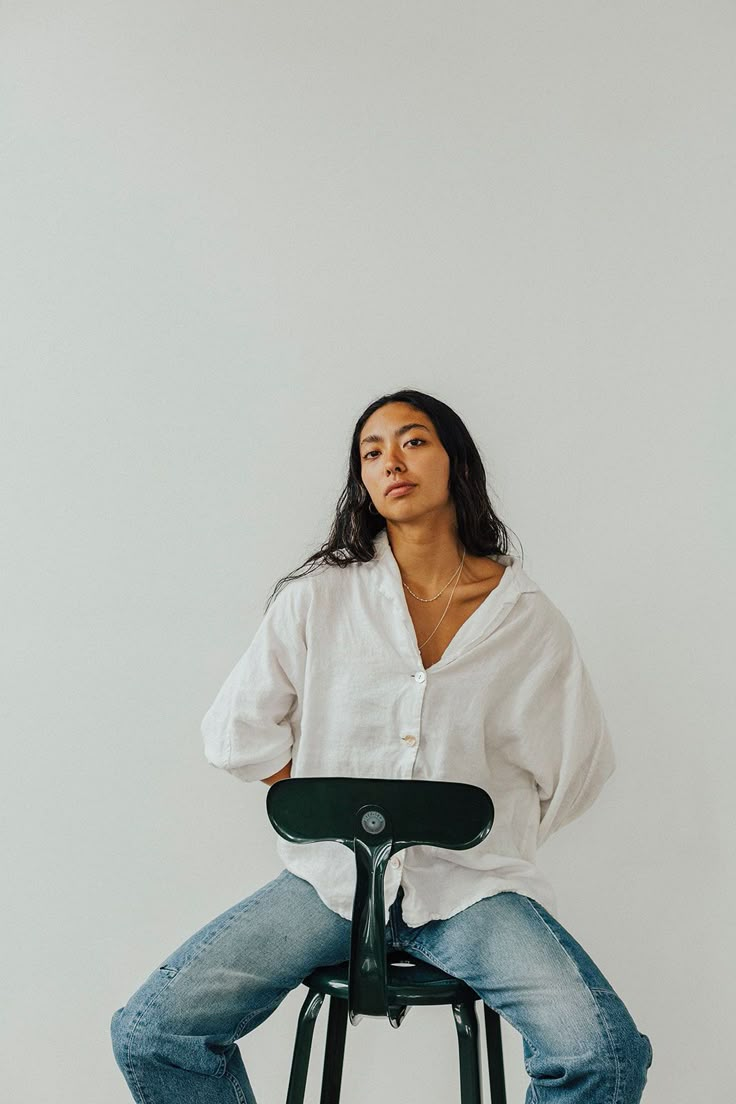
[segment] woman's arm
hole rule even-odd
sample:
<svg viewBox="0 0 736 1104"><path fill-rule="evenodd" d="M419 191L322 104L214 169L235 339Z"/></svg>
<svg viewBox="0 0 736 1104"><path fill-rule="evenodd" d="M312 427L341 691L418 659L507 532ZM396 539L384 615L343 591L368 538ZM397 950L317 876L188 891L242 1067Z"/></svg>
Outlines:
<svg viewBox="0 0 736 1104"><path fill-rule="evenodd" d="M515 754L517 764L529 772L535 780L538 792L540 817L537 842L539 848L549 836L581 815L593 804L616 766L613 744L607 722L570 624L556 607L549 606L551 617L541 627L514 710L512 727L518 738Z"/></svg>
<svg viewBox="0 0 736 1104"><path fill-rule="evenodd" d="M305 627L310 594L304 581L296 580L284 588L273 601L263 618L250 645L228 676L202 721L201 728L206 759L215 767L227 770L242 781L258 781L281 777L293 755L294 733L292 725L304 687L306 660L306 638Z"/></svg>
<svg viewBox="0 0 736 1104"><path fill-rule="evenodd" d="M544 716L547 722L545 731L549 741L542 756L537 780L541 815L538 839L538 847L553 833L577 818L592 805L615 769L616 762L610 731L588 671L571 632L570 644L551 690Z"/></svg>

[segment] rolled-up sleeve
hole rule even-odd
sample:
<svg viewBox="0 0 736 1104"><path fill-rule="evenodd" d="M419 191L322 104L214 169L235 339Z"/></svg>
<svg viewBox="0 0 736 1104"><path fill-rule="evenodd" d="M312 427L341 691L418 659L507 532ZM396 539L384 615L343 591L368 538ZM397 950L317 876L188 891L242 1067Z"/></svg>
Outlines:
<svg viewBox="0 0 736 1104"><path fill-rule="evenodd" d="M526 699L525 717L521 721L526 765L536 782L540 812L537 846L541 846L550 835L580 816L592 805L617 766L609 727L571 627L563 615L557 610L553 630L548 639L549 646L532 675L533 691Z"/></svg>
<svg viewBox="0 0 736 1104"><path fill-rule="evenodd" d="M294 740L291 719L303 691L306 656L305 627L307 593L304 583L297 579L285 585L269 606L249 647L228 676L202 721L201 728L206 759L211 765L227 771L243 782L257 781L276 773L290 762Z"/></svg>

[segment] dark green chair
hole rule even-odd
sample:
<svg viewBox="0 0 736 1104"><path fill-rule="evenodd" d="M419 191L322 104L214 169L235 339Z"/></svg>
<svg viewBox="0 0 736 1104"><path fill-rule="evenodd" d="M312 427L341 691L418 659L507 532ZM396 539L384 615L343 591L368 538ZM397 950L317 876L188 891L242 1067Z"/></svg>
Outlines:
<svg viewBox="0 0 736 1104"><path fill-rule="evenodd" d="M374 778L286 778L269 786L266 804L271 825L284 838L295 843L338 841L354 851L357 876L353 907L349 962L317 968L302 981L309 990L299 1016L286 1104L303 1104L314 1026L325 996L330 997L320 1104L339 1104L347 1021L356 1026L363 1016L385 1017L397 1029L411 1006L451 1004L459 1047L461 1104L481 1104L480 1049L475 1002L481 999L466 983L401 951L386 952L384 878L387 862L397 852L418 844L465 851L481 842L489 833L495 815L492 800L483 789L466 783ZM506 1104L500 1020L498 1013L482 1002L492 1104Z"/></svg>

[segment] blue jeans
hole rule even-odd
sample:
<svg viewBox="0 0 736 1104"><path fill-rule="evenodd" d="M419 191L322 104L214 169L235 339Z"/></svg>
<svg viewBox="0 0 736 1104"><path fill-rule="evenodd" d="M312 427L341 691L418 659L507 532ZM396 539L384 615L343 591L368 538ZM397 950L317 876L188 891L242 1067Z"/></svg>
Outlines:
<svg viewBox="0 0 736 1104"><path fill-rule="evenodd" d="M254 1104L255 1098L236 1041L263 1023L289 993L315 968L349 959L350 923L327 907L310 884L284 869L277 877L200 929L154 970L124 1006L113 1013L111 1025L113 1053L137 1104ZM407 951L463 980L522 1035L525 1067L530 1079L525 1104L639 1104L653 1050L612 987L580 945L538 902L512 891L482 899L452 917L413 928L402 922L400 889L386 928L387 946Z"/></svg>

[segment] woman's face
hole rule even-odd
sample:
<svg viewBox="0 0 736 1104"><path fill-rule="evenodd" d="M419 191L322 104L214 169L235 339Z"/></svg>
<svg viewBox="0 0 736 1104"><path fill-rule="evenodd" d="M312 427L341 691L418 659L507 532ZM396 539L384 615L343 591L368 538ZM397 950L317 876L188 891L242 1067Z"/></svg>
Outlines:
<svg viewBox="0 0 736 1104"><path fill-rule="evenodd" d="M380 407L368 418L360 432L359 443L361 462L361 477L376 510L388 520L400 522L414 520L430 511L449 510L454 514L454 507L449 490L449 456L440 441L432 422L426 414L405 403L393 402ZM414 484L413 489L403 493L386 494L393 485L404 481Z"/></svg>

